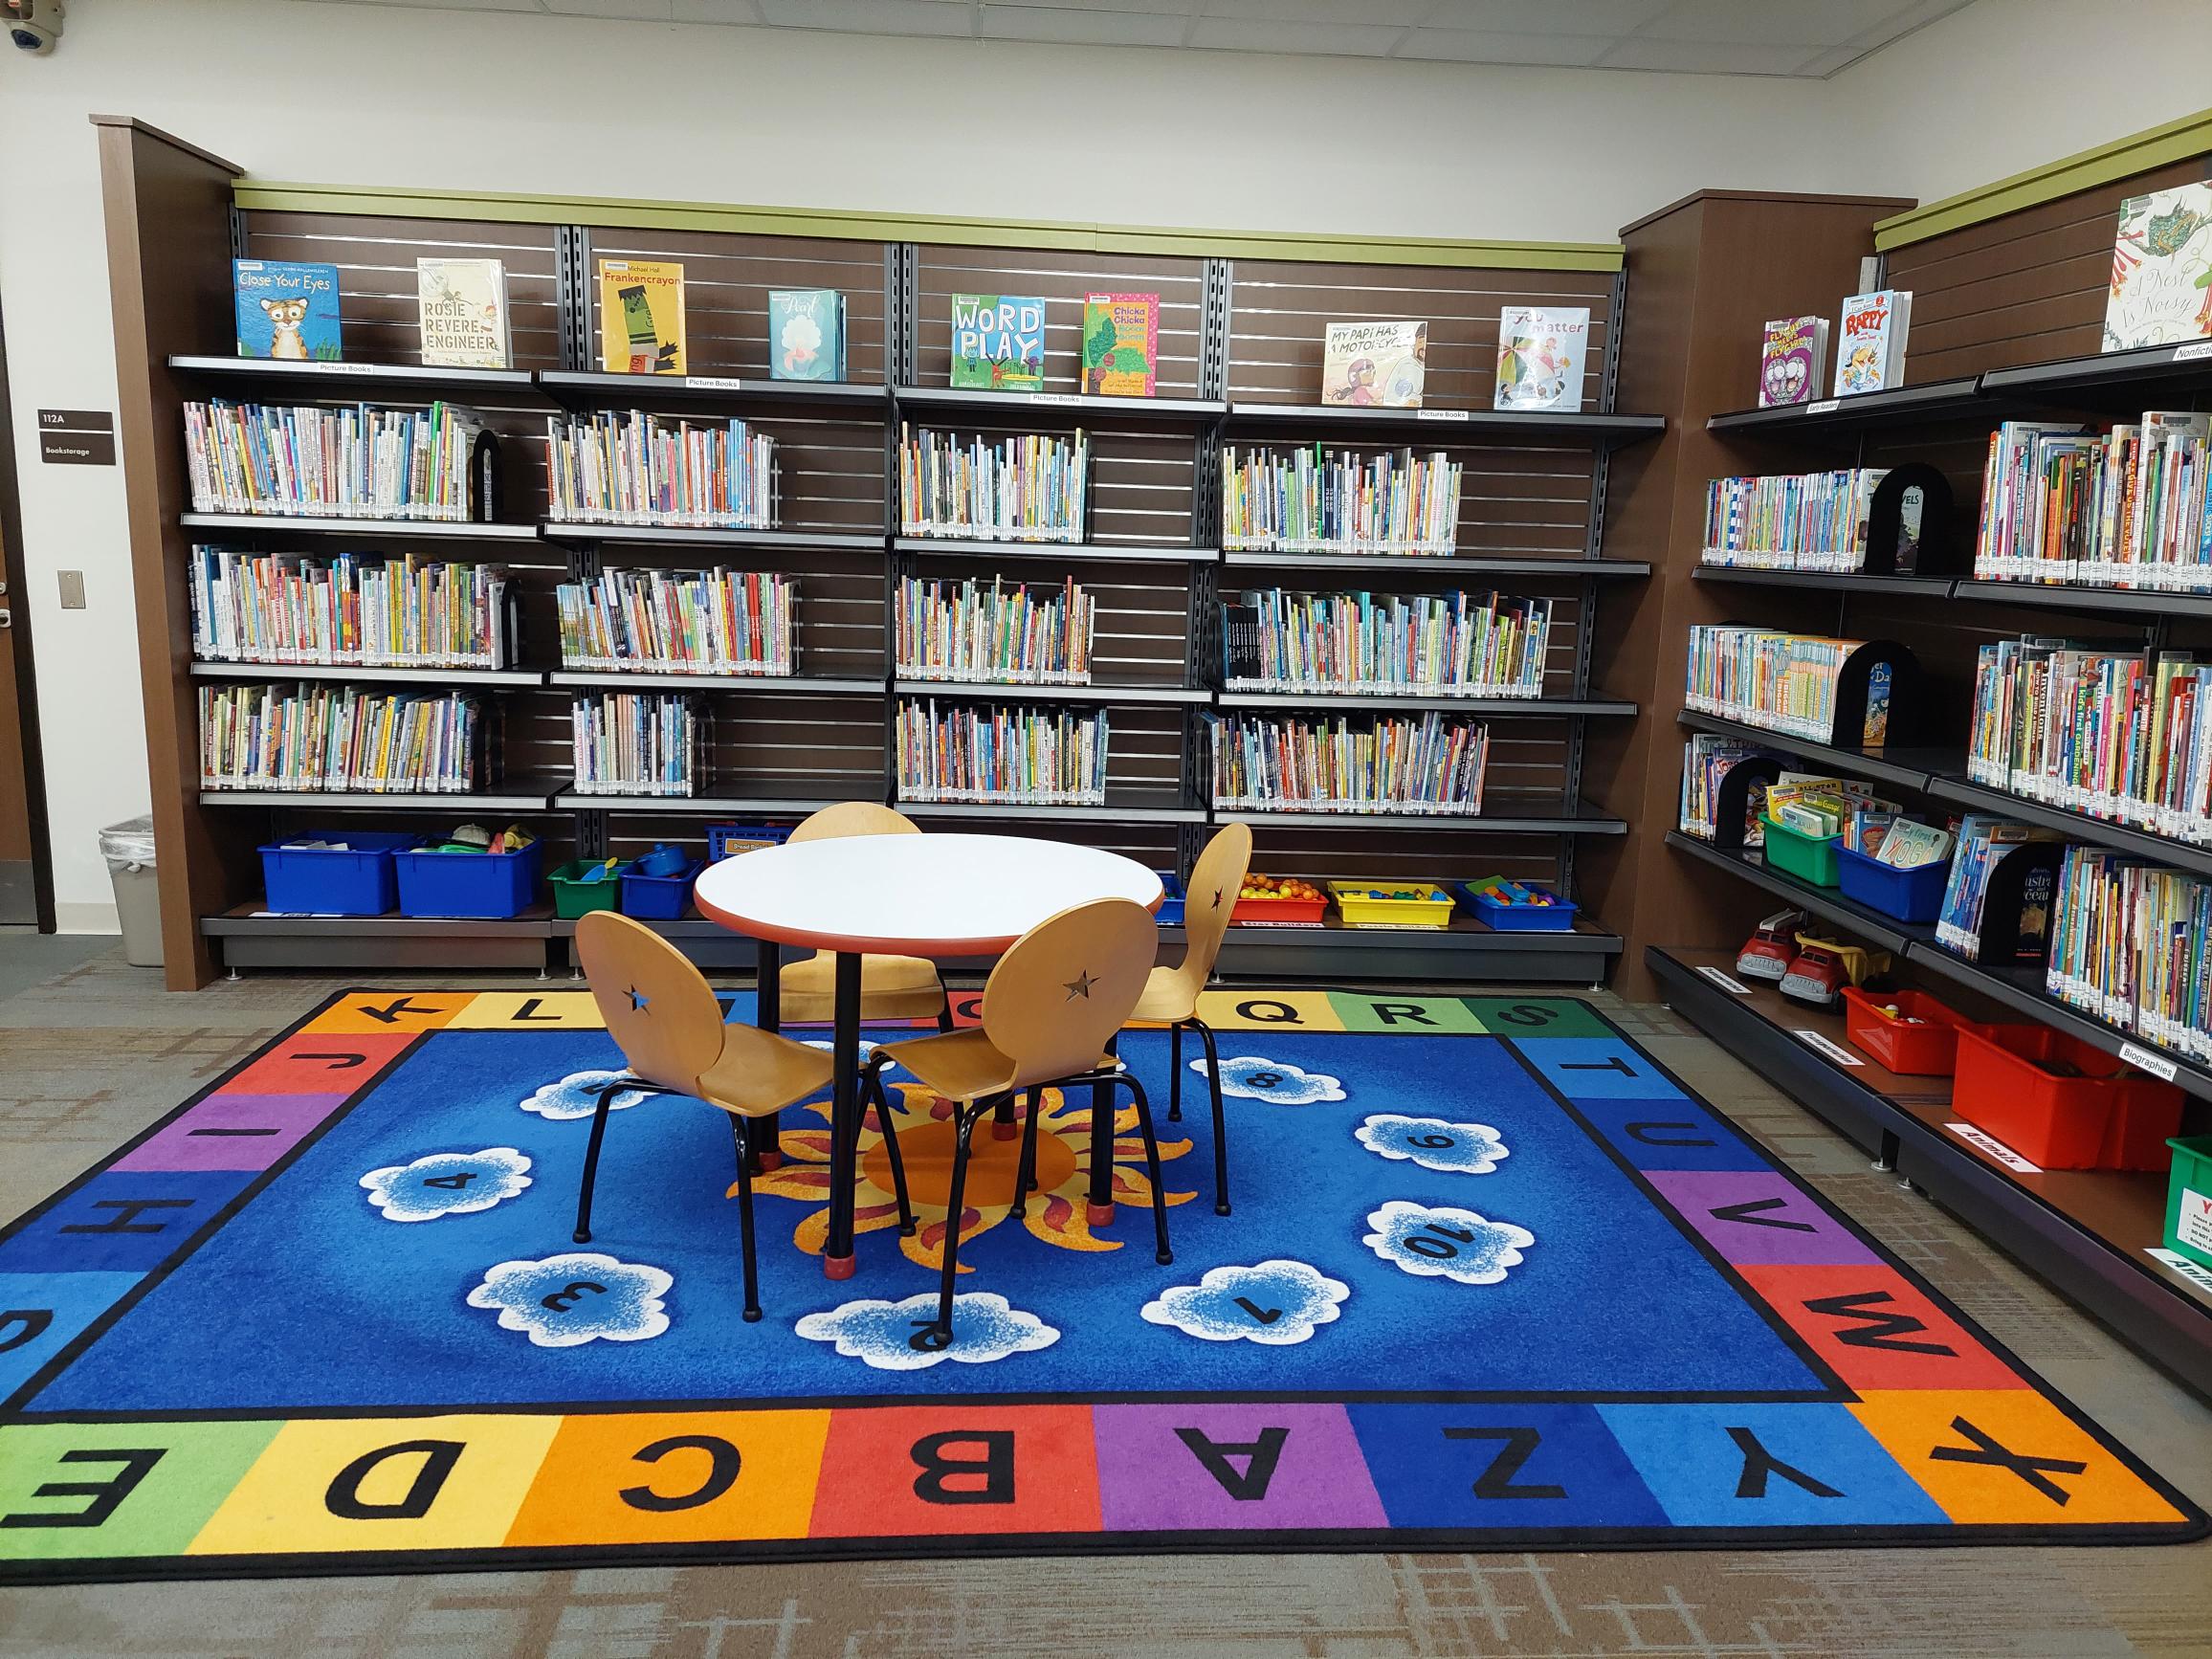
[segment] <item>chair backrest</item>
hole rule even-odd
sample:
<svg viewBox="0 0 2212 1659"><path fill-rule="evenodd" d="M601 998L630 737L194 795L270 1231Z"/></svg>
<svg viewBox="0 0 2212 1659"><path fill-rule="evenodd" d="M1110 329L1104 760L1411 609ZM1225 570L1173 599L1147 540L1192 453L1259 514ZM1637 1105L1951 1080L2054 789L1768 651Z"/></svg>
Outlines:
<svg viewBox="0 0 2212 1659"><path fill-rule="evenodd" d="M793 829L787 840L794 843L815 840L902 833L920 833L919 826L892 807L875 803L853 801L836 804L811 814Z"/></svg>
<svg viewBox="0 0 2212 1659"><path fill-rule="evenodd" d="M1250 861L1253 838L1250 825L1232 822L1220 828L1201 852L1187 883L1184 909L1185 954L1179 973L1189 982L1192 992L1202 991L1211 975Z"/></svg>
<svg viewBox="0 0 2212 1659"><path fill-rule="evenodd" d="M981 1010L982 1029L991 1044L1016 1065L1015 1087L1079 1073L1096 1067L1107 1044L1133 1012L1157 956L1158 933L1149 912L1128 899L1092 900L1047 918L1023 935L1001 959L985 983Z"/></svg>
<svg viewBox="0 0 2212 1659"><path fill-rule="evenodd" d="M607 1029L621 1049L632 1074L662 1087L685 1094L696 1094L698 1077L720 1056L724 1041L722 1011L714 992L695 965L664 939L637 921L611 911L594 911L577 920L575 946Z"/></svg>

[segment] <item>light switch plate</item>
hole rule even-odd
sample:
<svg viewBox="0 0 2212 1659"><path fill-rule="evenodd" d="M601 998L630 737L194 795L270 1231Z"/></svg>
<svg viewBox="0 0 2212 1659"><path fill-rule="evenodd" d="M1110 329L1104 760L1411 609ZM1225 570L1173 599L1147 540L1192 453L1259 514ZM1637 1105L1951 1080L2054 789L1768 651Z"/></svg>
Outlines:
<svg viewBox="0 0 2212 1659"><path fill-rule="evenodd" d="M57 572L61 609L79 609L87 608L83 573L78 570L64 569Z"/></svg>

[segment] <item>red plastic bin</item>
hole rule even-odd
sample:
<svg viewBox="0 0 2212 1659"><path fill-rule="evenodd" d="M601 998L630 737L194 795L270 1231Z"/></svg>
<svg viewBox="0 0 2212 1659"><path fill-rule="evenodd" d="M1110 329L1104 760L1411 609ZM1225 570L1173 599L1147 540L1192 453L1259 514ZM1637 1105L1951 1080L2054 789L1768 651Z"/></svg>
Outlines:
<svg viewBox="0 0 2212 1659"><path fill-rule="evenodd" d="M2143 1075L2089 1044L2045 1026L1958 1026L1953 1108L1961 1118L1990 1133L2024 1157L2046 1169L2164 1170L2169 1162L2165 1139L2179 1133L2183 1100L2179 1088ZM2074 1070L2081 1075L2064 1075L2047 1068L2052 1061Z"/></svg>
<svg viewBox="0 0 2212 1659"><path fill-rule="evenodd" d="M1924 992L1909 989L1871 994L1850 984L1841 989L1846 1007L1846 1031L1848 1041L1894 1073L1905 1075L1949 1075L1955 1072L1958 1029L1968 1023L1941 1002ZM1913 1024L1887 1017L1879 1010L1893 1004L1903 1014L1923 1023Z"/></svg>

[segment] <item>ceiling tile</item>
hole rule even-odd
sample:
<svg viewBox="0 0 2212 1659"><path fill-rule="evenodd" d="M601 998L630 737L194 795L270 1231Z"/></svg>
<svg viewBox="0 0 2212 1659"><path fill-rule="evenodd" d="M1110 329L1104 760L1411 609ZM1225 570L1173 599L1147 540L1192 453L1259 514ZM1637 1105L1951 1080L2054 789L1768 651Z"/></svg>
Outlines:
<svg viewBox="0 0 2212 1659"><path fill-rule="evenodd" d="M772 25L826 31L900 35L968 36L972 12L969 6L957 0L760 0L764 18Z"/></svg>
<svg viewBox="0 0 2212 1659"><path fill-rule="evenodd" d="M1397 57L1476 63L1569 66L1587 66L1611 44L1606 38L1592 36L1565 36L1424 28L1412 30L1394 54Z"/></svg>
<svg viewBox="0 0 2212 1659"><path fill-rule="evenodd" d="M1655 39L1707 41L1744 45L1837 45L1876 28L1900 13L1914 9L1915 0L1683 0L1640 31L1641 35Z"/></svg>
<svg viewBox="0 0 2212 1659"><path fill-rule="evenodd" d="M987 38L1054 43L1172 47L1180 45L1188 20L1184 14L1112 11L1093 8L1068 9L999 4L994 1L981 12L982 34Z"/></svg>
<svg viewBox="0 0 2212 1659"><path fill-rule="evenodd" d="M1201 18L1194 24L1189 43L1197 47L1252 52L1379 56L1386 54L1404 31L1399 26L1250 21L1241 19Z"/></svg>
<svg viewBox="0 0 2212 1659"><path fill-rule="evenodd" d="M543 10L538 0L313 0L313 3L372 4L387 7L403 7L420 10L524 11L542 14Z"/></svg>
<svg viewBox="0 0 2212 1659"><path fill-rule="evenodd" d="M1634 37L1619 42L1600 57L1597 67L1694 73L1788 76L1823 49L1798 45L1741 44L1654 40Z"/></svg>
<svg viewBox="0 0 2212 1659"><path fill-rule="evenodd" d="M1627 33L1665 11L1675 0L1438 0L1423 22L1433 28L1516 33L1548 33L1610 36Z"/></svg>
<svg viewBox="0 0 2212 1659"><path fill-rule="evenodd" d="M675 19L679 22L726 24L741 26L762 24L763 17L755 0L675 0Z"/></svg>
<svg viewBox="0 0 2212 1659"><path fill-rule="evenodd" d="M672 18L672 0L545 0L545 10L558 14L635 20L667 21Z"/></svg>
<svg viewBox="0 0 2212 1659"><path fill-rule="evenodd" d="M1201 0L1195 9L1207 16L1244 19L1268 23L1294 22L1338 26L1365 24L1405 26L1422 22L1436 8L1437 0Z"/></svg>

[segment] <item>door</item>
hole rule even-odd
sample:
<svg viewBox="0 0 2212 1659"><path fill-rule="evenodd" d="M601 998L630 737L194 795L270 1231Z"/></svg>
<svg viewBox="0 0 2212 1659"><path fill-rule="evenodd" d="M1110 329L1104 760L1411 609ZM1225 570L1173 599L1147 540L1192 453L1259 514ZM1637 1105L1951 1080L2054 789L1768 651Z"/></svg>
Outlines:
<svg viewBox="0 0 2212 1659"><path fill-rule="evenodd" d="M0 432L9 436L0 446L0 924L33 924L51 933L54 923L42 771L38 753L35 695L32 678L27 609L24 600L15 431L9 397L4 322L0 322Z"/></svg>

